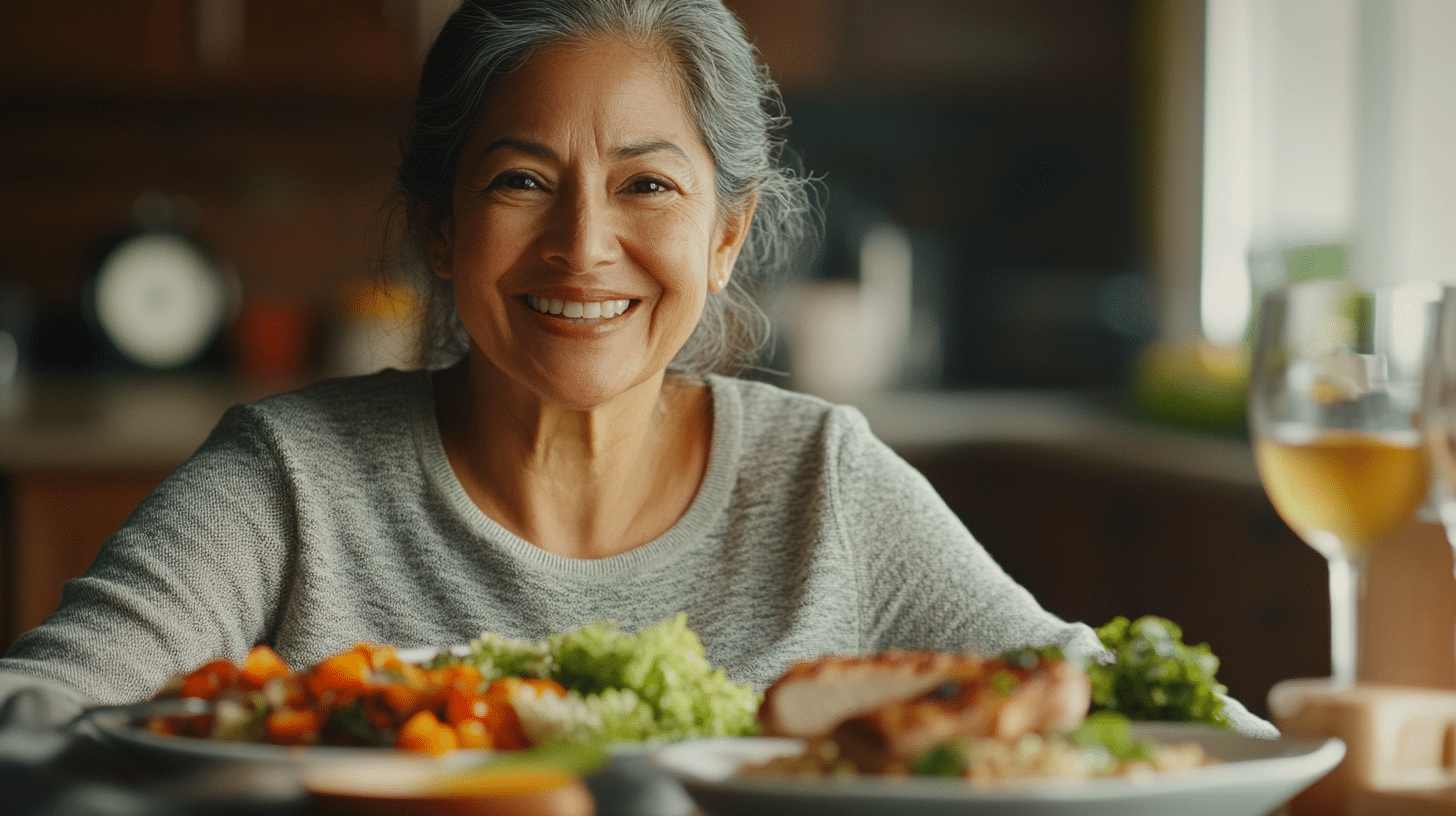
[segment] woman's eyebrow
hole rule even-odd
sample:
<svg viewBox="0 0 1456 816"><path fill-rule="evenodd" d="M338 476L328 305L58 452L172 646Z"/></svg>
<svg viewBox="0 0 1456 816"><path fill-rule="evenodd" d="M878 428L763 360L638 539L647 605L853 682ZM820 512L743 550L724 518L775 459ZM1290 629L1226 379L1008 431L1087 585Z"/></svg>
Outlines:
<svg viewBox="0 0 1456 816"><path fill-rule="evenodd" d="M512 148L528 154L547 159L556 159L557 155L554 150L543 144L525 139L506 137L495 141L482 150L480 156L483 157L499 149Z"/></svg>
<svg viewBox="0 0 1456 816"><path fill-rule="evenodd" d="M691 159L683 149L670 141L663 139L651 139L622 146L613 151L614 156L623 159L628 159L663 151L673 153L691 163Z"/></svg>
<svg viewBox="0 0 1456 816"><path fill-rule="evenodd" d="M620 159L630 159L658 152L670 152L691 163L691 159L681 147L666 139L650 139L625 145L614 150L613 156ZM556 152L547 145L527 139L506 137L496 140L480 152L482 157L500 149L511 148L537 157L554 160L558 158Z"/></svg>

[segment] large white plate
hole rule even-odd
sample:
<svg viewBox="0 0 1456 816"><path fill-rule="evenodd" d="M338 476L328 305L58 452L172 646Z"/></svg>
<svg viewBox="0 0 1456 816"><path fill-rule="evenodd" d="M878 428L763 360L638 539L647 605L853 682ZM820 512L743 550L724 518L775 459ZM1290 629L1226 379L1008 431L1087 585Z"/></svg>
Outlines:
<svg viewBox="0 0 1456 816"><path fill-rule="evenodd" d="M387 757L402 763L428 763L449 768L468 768L486 759L490 751L458 750L438 758L382 747L294 747L161 735L146 730L144 722L150 716L206 712L210 704L200 700L173 699L90 711L86 719L98 738L109 747L117 762L146 773L187 770L209 765L245 766L301 773L323 763L358 761L377 762ZM597 816L687 816L694 806L680 785L649 759L650 748L639 745L614 746L607 765L584 780L597 802Z"/></svg>
<svg viewBox="0 0 1456 816"><path fill-rule="evenodd" d="M771 816L778 813L799 816L1003 816L1137 816L1141 814L1178 814L1182 816L1265 816L1333 768L1345 754L1341 740L1254 739L1200 725L1139 723L1133 726L1135 734L1162 742L1198 742L1217 763L1197 770L1142 779L1113 779L1022 785L1000 789L975 788L957 780L920 778L892 779L868 776L814 779L737 775L740 767L799 752L802 743L792 739L748 738L695 740L668 746L653 754L655 761L677 779L702 809L718 816Z"/></svg>
<svg viewBox="0 0 1456 816"><path fill-rule="evenodd" d="M210 703L193 699L168 699L142 702L134 705L93 709L85 716L104 741L134 762L157 763L173 766L222 761L290 765L354 759L376 759L389 754L416 757L421 755L385 748L355 747L286 747L267 744L225 741L154 734L144 728L145 721L152 716L203 713L210 710ZM422 664L447 651L457 655L469 654L469 645L458 645L447 649L427 648L398 649L397 656L404 662ZM444 761L450 764L469 764L479 761L487 752L475 750L463 750L450 753Z"/></svg>
<svg viewBox="0 0 1456 816"><path fill-rule="evenodd" d="M179 766L218 762L240 762L252 764L279 764L296 765L359 759L377 759L382 755L394 754L411 757L424 756L387 748L318 746L314 747L292 747L267 744L172 736L152 733L144 727L145 720L153 716L204 713L211 705L196 699L172 699L147 702L129 706L94 709L85 716L104 741L133 764ZM477 750L454 751L439 761L447 763L466 765L480 761L489 752Z"/></svg>

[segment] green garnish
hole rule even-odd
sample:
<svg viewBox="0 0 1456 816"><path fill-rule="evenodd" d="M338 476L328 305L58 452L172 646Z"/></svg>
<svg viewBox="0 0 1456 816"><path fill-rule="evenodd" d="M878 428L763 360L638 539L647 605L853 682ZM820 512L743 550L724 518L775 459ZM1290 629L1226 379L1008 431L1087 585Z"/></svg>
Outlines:
<svg viewBox="0 0 1456 816"><path fill-rule="evenodd" d="M1092 687L1092 710L1117 712L1132 720L1198 722L1225 728L1231 728L1221 695L1228 690L1214 678L1220 663L1206 644L1191 646L1182 643L1182 630L1171 621L1153 616L1144 616L1133 622L1120 616L1096 630L1102 644L1116 655L1115 663L1107 665L1088 664L1087 669Z"/></svg>
<svg viewBox="0 0 1456 816"><path fill-rule="evenodd" d="M1067 734L1067 739L1080 748L1104 748L1113 758L1124 761L1152 760L1155 753L1155 746L1150 742L1138 739L1132 735L1128 719L1121 714L1104 710L1089 714L1081 725Z"/></svg>
<svg viewBox="0 0 1456 816"><path fill-rule="evenodd" d="M916 757L911 766L911 772L916 775L947 777L959 777L964 775L967 765L967 756L963 746L955 742L944 742L933 747Z"/></svg>
<svg viewBox="0 0 1456 816"><path fill-rule="evenodd" d="M1016 676L1010 672L1002 670L996 672L991 679L991 683L1000 696L1008 696L1014 691L1018 684Z"/></svg>

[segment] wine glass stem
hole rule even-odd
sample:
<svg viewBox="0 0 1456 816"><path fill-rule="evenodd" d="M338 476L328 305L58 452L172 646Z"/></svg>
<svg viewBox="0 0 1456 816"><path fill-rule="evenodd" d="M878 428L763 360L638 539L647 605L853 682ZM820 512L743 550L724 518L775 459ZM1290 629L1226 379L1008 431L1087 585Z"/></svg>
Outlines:
<svg viewBox="0 0 1456 816"><path fill-rule="evenodd" d="M1331 680L1338 685L1353 685L1357 679L1359 639L1359 611L1363 574L1363 558L1340 555L1328 557L1331 610Z"/></svg>

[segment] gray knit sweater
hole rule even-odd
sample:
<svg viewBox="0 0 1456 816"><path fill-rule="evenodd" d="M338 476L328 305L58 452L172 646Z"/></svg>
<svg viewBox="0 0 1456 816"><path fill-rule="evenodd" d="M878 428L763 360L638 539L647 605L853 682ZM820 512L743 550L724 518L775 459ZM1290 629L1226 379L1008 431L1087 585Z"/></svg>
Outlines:
<svg viewBox="0 0 1456 816"><path fill-rule="evenodd" d="M591 561L550 555L504 529L473 505L452 471L438 437L431 380L426 372L390 372L325 382L228 411L204 445L156 490L110 540L86 575L67 584L59 612L19 640L0 662L0 670L55 680L104 705L148 698L170 676L217 657L240 658L254 643L271 643L291 666L307 666L360 640L416 647L459 644L485 631L531 639L606 617L634 630L682 611L707 648L708 658L735 679L762 689L794 661L823 654L914 647L994 653L1024 645L1060 644L1084 655L1100 648L1093 631L1050 614L1000 569L918 473L873 436L858 411L759 383L712 376L714 427L710 459L702 486L686 514L661 538L623 554Z"/></svg>

